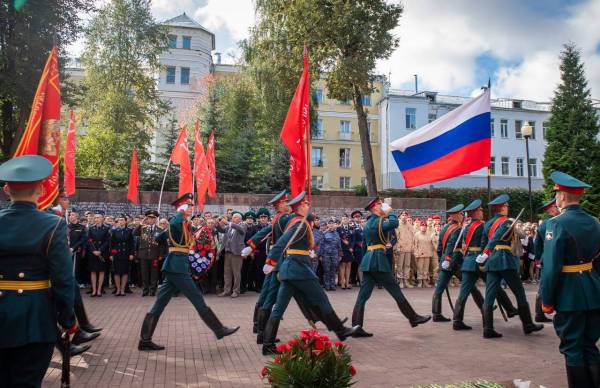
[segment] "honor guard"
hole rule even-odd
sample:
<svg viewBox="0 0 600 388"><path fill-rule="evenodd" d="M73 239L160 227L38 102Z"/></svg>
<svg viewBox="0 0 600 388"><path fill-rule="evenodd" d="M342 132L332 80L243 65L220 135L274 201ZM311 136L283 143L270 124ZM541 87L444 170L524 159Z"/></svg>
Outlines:
<svg viewBox="0 0 600 388"><path fill-rule="evenodd" d="M164 242L159 242L155 239L165 231L157 225L159 214L156 210L149 210L145 212L144 223L136 227L133 235L139 237L139 245L137 255L140 261L141 276L143 289L142 294L143 297L148 295L155 296L158 286L160 263L168 252L168 245Z"/></svg>
<svg viewBox="0 0 600 388"><path fill-rule="evenodd" d="M543 204L539 210L544 211L548 216L538 227L534 241L534 252L535 258L539 263L540 267L542 264L542 260L543 256L545 235L546 233L547 222L549 218L557 216L560 212L556 206L556 200L552 198L552 200ZM535 306L535 321L540 323L547 322L552 322L552 320L546 317L542 309L540 290L542 289L540 284L536 297Z"/></svg>
<svg viewBox="0 0 600 388"><path fill-rule="evenodd" d="M556 312L553 323L556 332L560 340L559 350L565 356L568 385L571 388L600 388L600 354L597 343L600 338L600 275L593 268L593 262L598 260L600 253L600 223L581 208L580 201L585 189L591 186L565 173L554 171L549 178L554 182L556 205L562 210L561 214L548 220L545 232L541 287L542 307L545 313Z"/></svg>
<svg viewBox="0 0 600 388"><path fill-rule="evenodd" d="M138 350L161 350L165 348L152 342L152 337L160 316L176 291L180 291L194 306L201 318L212 331L218 339L235 333L240 327L229 328L223 325L214 313L206 304L202 294L191 277L188 256L193 240L189 218L194 212L193 197L192 193L186 193L171 204L177 209L177 214L170 219L168 229L157 237L158 242L169 242L169 252L163 264L162 269L165 279L161 286L155 303L144 319L141 330Z"/></svg>
<svg viewBox="0 0 600 388"><path fill-rule="evenodd" d="M42 181L50 175L54 167L45 157L31 155L14 158L0 165L0 181L6 182L4 190L11 200L9 207L0 211L0 304L0 385L11 387L39 387L50 363L54 346L57 341L57 323L71 335L77 328L73 309L75 281L73 275L72 261L67 240L67 228L65 219L37 209L37 201L42 193Z"/></svg>

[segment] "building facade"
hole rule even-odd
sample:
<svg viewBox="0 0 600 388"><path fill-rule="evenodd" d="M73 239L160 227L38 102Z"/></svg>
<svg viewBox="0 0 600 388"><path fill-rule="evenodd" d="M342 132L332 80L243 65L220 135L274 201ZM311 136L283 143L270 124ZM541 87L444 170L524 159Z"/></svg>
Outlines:
<svg viewBox="0 0 600 388"><path fill-rule="evenodd" d="M519 187L528 188L527 165L529 165L533 190L543 186L542 165L546 143L545 132L550 115L550 103L544 103L524 100L506 99L491 100L491 119L490 126L492 146L490 171L491 175L490 182L493 188ZM471 98L440 95L434 92L419 92L389 89L380 103L381 131L382 135L380 161L382 168L381 189L404 188L404 181L389 148L389 144L394 140L406 135L449 112L453 109L470 100ZM421 187L487 187L487 168L466 175L426 185ZM527 122L533 127L533 133L529 141L529 164L526 160L526 145L521 129Z"/></svg>
<svg viewBox="0 0 600 388"><path fill-rule="evenodd" d="M325 80L319 80L313 88L313 93L318 103L316 130L312 133L311 148L311 182L313 187L322 190L351 190L354 186L366 185L366 176L363 165L361 144L360 140L357 115L351 102L335 100L328 97ZM367 116L376 176L379 184L380 171L379 120L379 110L378 105L382 97L383 81L375 82L375 92L363 98L363 103Z"/></svg>

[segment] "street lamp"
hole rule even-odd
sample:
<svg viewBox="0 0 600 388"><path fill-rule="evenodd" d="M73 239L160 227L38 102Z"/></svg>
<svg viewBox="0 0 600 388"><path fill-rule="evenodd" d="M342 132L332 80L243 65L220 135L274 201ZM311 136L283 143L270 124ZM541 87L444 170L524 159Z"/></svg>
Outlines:
<svg viewBox="0 0 600 388"><path fill-rule="evenodd" d="M533 133L533 129L529 122L525 122L525 124L521 129L523 137L525 138L526 150L526 165L528 181L529 208L530 214L529 220L533 223L533 208L532 197L531 178L530 165L529 148L528 141L530 137L531 137Z"/></svg>

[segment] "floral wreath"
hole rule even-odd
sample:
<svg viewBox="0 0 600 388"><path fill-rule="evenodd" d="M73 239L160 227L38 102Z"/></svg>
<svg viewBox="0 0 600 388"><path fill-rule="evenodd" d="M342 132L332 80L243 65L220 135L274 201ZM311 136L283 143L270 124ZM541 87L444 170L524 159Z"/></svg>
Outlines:
<svg viewBox="0 0 600 388"><path fill-rule="evenodd" d="M215 258L215 248L211 229L204 225L194 236L194 241L189 251L188 260L192 269L196 274L200 274L210 269L214 262Z"/></svg>

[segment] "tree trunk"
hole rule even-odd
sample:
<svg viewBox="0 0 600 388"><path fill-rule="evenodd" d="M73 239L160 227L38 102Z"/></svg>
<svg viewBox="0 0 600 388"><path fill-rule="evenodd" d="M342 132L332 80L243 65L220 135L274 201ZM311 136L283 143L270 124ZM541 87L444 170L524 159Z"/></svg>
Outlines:
<svg viewBox="0 0 600 388"><path fill-rule="evenodd" d="M373 197L377 195L377 186L371 144L367 120L367 114L364 110L362 98L364 97L359 89L355 84L354 89L354 105L357 115L363 160L363 164L366 175L366 180L367 192L369 196Z"/></svg>

